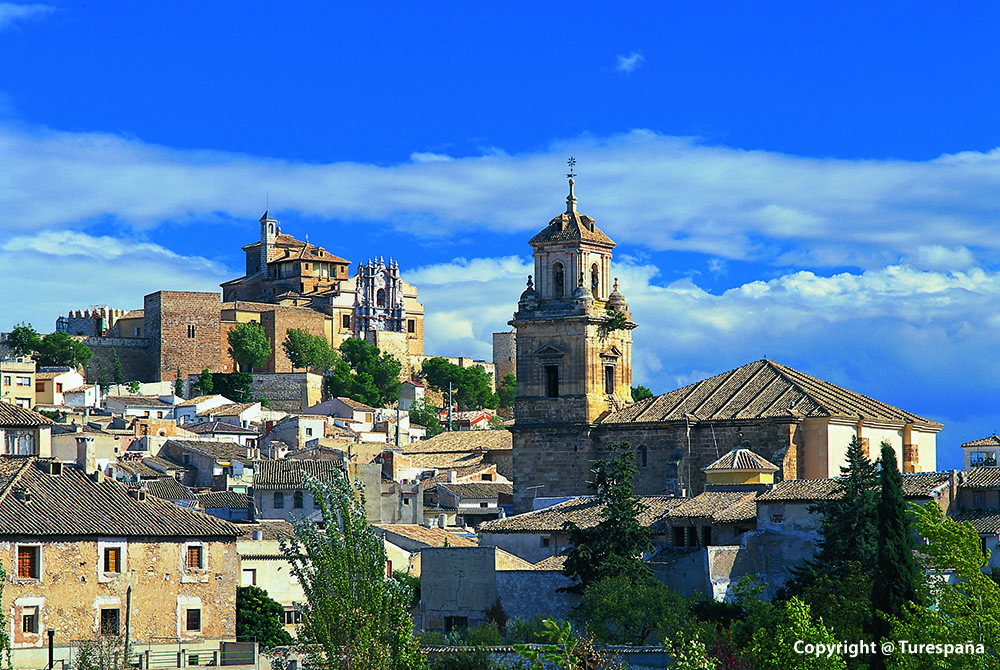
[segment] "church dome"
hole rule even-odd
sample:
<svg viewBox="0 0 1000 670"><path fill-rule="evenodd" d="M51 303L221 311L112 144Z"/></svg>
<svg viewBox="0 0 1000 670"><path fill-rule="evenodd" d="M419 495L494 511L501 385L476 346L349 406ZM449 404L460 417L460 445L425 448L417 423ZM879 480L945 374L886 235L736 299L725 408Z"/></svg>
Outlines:
<svg viewBox="0 0 1000 670"><path fill-rule="evenodd" d="M608 307L619 312L626 312L628 309L628 304L624 295L619 290L618 278L615 278L612 292L609 296L607 302Z"/></svg>

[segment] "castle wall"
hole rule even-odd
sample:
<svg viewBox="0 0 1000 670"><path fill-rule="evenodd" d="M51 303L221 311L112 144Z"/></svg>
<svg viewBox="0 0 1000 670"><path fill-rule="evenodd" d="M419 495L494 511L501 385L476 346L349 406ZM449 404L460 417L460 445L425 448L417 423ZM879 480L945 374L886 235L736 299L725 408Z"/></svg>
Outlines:
<svg viewBox="0 0 1000 670"><path fill-rule="evenodd" d="M88 383L97 383L104 377L110 383L114 383L114 356L116 351L122 368L123 381L154 381L154 363L152 347L149 339L141 338L89 337L82 342L92 350L93 355L84 372Z"/></svg>
<svg viewBox="0 0 1000 670"><path fill-rule="evenodd" d="M497 382L503 379L506 375L511 374L516 376L516 340L514 331L492 333L492 342L493 362L495 370L495 378Z"/></svg>
<svg viewBox="0 0 1000 670"><path fill-rule="evenodd" d="M219 294L214 292L188 292L160 291L144 297L144 313L145 331L150 342L153 355L153 381L176 380L178 367L182 375L195 374L206 368L213 372L221 372L220 320L221 304Z"/></svg>

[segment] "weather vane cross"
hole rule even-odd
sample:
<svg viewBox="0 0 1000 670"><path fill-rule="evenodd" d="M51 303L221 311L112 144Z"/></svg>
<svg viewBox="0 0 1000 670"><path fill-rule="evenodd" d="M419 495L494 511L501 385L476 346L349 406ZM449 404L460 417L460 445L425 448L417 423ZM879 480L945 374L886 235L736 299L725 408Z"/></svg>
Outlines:
<svg viewBox="0 0 1000 670"><path fill-rule="evenodd" d="M575 157L571 156L568 160L567 163L569 167L569 172L566 177L573 179L576 175L575 170L576 161Z"/></svg>

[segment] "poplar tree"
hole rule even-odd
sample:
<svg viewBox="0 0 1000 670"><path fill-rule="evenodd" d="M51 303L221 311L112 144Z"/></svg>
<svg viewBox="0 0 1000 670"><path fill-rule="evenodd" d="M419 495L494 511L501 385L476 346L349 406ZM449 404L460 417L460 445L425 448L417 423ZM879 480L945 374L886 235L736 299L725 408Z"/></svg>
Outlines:
<svg viewBox="0 0 1000 670"><path fill-rule="evenodd" d="M895 452L889 444L883 442L881 447L880 468L880 495L877 507L877 546L872 593L872 604L876 614L874 629L877 639L887 638L890 631L889 617L898 618L902 616L909 602L919 603L917 591L921 578L921 572L913 553L915 542L907 515L907 507L902 488L902 478L897 466Z"/></svg>

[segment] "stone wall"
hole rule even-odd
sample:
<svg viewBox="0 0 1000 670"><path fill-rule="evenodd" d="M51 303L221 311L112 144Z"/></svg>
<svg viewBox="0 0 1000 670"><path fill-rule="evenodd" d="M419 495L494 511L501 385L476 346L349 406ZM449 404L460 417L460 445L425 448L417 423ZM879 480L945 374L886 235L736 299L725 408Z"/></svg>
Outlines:
<svg viewBox="0 0 1000 670"><path fill-rule="evenodd" d="M500 381L508 374L516 375L516 340L514 331L492 333L492 350L496 381Z"/></svg>
<svg viewBox="0 0 1000 670"><path fill-rule="evenodd" d="M285 372L283 373L254 373L250 389L251 397L255 398L266 398L269 402L268 409L289 412L298 412L321 401L322 397L322 377L318 374L303 372Z"/></svg>
<svg viewBox="0 0 1000 670"><path fill-rule="evenodd" d="M497 570L496 574L496 590L499 595L503 609L510 619L529 619L538 615L564 620L568 619L569 612L579 601L579 596L559 591L559 589L571 586L575 582L556 570Z"/></svg>
<svg viewBox="0 0 1000 670"><path fill-rule="evenodd" d="M295 329L305 330L311 334L323 337L328 341L330 337L328 319L325 315L308 308L279 306L275 305L272 310L261 312L260 317L260 323L271 343L271 354L267 362L258 369L262 372L271 372L280 373L293 372L293 366L284 351L283 344L287 336L288 330Z"/></svg>
<svg viewBox="0 0 1000 670"><path fill-rule="evenodd" d="M116 350L122 369L122 373L124 381L154 381L154 372L156 368L153 349L148 339L140 338L89 337L82 342L94 352L91 360L85 368L85 376L88 383L96 383L104 376L109 383L114 383L114 354Z"/></svg>

